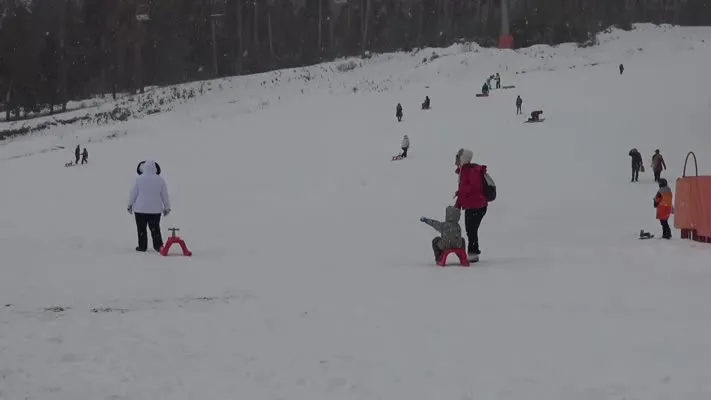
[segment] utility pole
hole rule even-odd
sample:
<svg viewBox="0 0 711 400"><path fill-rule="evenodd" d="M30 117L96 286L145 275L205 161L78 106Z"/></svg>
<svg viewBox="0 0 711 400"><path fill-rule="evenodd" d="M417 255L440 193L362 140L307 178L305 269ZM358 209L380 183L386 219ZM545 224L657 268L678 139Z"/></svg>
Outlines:
<svg viewBox="0 0 711 400"><path fill-rule="evenodd" d="M210 23L211 27L212 56L213 72L213 78L217 78L219 75L219 66L217 48L217 38L216 34L217 26L216 27L218 18L222 18L225 14L226 4L226 0L212 0L211 5ZM239 23L241 24L241 20Z"/></svg>
<svg viewBox="0 0 711 400"><path fill-rule="evenodd" d="M211 26L211 30L212 52L213 76L213 78L217 78L219 75L219 69L217 49L216 32L216 22L217 18L224 16L224 14L210 14Z"/></svg>

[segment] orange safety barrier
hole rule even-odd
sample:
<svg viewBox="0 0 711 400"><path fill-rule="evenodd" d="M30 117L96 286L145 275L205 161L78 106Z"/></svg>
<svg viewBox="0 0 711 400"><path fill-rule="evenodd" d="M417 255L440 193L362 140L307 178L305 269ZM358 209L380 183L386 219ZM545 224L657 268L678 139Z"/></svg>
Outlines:
<svg viewBox="0 0 711 400"><path fill-rule="evenodd" d="M499 48L502 49L513 49L514 47L514 37L511 35L502 35L504 36L500 36L499 43Z"/></svg>
<svg viewBox="0 0 711 400"><path fill-rule="evenodd" d="M681 238L690 239L701 242L711 243L711 176L699 176L697 159L693 152L689 152L686 157L683 173L683 176L676 181L675 208L674 226L681 231ZM686 176L686 169L689 157L693 155L696 172L696 176Z"/></svg>

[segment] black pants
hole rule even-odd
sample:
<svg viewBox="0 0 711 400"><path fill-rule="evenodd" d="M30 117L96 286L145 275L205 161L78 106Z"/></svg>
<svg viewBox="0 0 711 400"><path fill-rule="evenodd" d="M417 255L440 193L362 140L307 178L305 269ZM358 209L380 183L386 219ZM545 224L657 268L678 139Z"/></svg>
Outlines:
<svg viewBox="0 0 711 400"><path fill-rule="evenodd" d="M401 121L403 116L398 114L397 116L396 114L396 116L399 123Z"/></svg>
<svg viewBox="0 0 711 400"><path fill-rule="evenodd" d="M668 220L660 220L661 226L662 224L662 229L663 233L662 234L662 238L667 239L671 239L671 230L669 225Z"/></svg>
<svg viewBox="0 0 711 400"><path fill-rule="evenodd" d="M80 159L80 155L79 154L75 154L75 164L79 164Z"/></svg>
<svg viewBox="0 0 711 400"><path fill-rule="evenodd" d="M640 167L639 165L633 165L632 168L632 182L637 182L639 177Z"/></svg>
<svg viewBox="0 0 711 400"><path fill-rule="evenodd" d="M656 169L652 172L654 172L654 178L655 182L657 182L659 181L662 170L660 169Z"/></svg>
<svg viewBox="0 0 711 400"><path fill-rule="evenodd" d="M480 254L478 231L483 218L487 211L487 207L476 209L467 209L465 212L465 227L469 244L467 250L469 253Z"/></svg>
<svg viewBox="0 0 711 400"><path fill-rule="evenodd" d="M151 232L153 248L157 251L159 251L163 245L162 235L160 229L160 224L161 214L151 214L135 213L135 217L138 239L138 245L137 250L144 251L147 249L147 228Z"/></svg>
<svg viewBox="0 0 711 400"><path fill-rule="evenodd" d="M521 106L518 106L517 104L517 115L522 114L522 110Z"/></svg>
<svg viewBox="0 0 711 400"><path fill-rule="evenodd" d="M401 156L404 158L408 157L407 156L408 148L402 148L402 152Z"/></svg>
<svg viewBox="0 0 711 400"><path fill-rule="evenodd" d="M84 164L88 162L88 159L86 157L82 157L81 162L81 164Z"/></svg>

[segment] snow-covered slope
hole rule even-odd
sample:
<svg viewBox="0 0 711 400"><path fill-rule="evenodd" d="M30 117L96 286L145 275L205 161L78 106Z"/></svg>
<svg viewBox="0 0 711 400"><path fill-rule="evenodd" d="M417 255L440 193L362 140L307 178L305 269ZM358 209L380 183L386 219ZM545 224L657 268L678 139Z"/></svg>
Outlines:
<svg viewBox="0 0 711 400"><path fill-rule="evenodd" d="M680 174L687 150L697 151L702 173L711 173L710 28L639 27L635 32L602 34L599 48L539 47L515 52L456 47L374 57L346 73L339 63L241 78L173 110L118 125L58 130L47 136L17 139L0 148L0 260L0 399L304 399L549 399L553 400L708 399L711 394L711 371L706 355L711 349L709 246L681 241L635 240L640 228L659 233L651 202L656 188L648 171L637 185L629 183L629 148L638 147L647 161L656 147L666 156L670 183ZM499 198L491 205L481 230L483 261L470 268L434 268L429 244L436 232L418 221L420 215L441 219L457 187L452 162L459 147L472 148L476 162L487 164L498 185ZM125 206L137 162L148 157L159 160L175 204L163 227L178 226L195 256L190 258L134 253L135 228ZM486 100L473 97L487 75L498 71L516 89L495 91ZM541 107L547 120L541 124L523 124L513 105L517 94L523 96L525 112ZM89 146L89 166L62 168L76 143ZM413 144L407 160L391 162L405 133ZM405 108L404 122L396 123L393 109L399 101ZM418 110L425 94L432 98L433 111ZM625 63L625 75L617 73L617 64Z"/></svg>

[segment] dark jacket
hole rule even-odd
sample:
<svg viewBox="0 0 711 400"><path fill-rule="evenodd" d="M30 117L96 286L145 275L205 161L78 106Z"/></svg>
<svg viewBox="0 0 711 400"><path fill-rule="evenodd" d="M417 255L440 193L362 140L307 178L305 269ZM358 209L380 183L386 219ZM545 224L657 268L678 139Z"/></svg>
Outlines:
<svg viewBox="0 0 711 400"><path fill-rule="evenodd" d="M643 164L643 158L640 152L636 149L632 149L631 151L630 149L629 155L632 159L632 166L635 167L641 167Z"/></svg>

